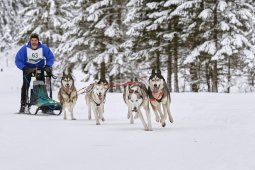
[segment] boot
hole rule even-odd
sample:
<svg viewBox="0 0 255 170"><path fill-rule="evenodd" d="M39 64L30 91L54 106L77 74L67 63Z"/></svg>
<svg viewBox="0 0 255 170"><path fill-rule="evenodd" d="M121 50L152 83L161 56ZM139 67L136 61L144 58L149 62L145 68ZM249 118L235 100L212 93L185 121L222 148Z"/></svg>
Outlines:
<svg viewBox="0 0 255 170"><path fill-rule="evenodd" d="M25 108L26 106L25 105L21 105L20 108L19 113L25 113Z"/></svg>

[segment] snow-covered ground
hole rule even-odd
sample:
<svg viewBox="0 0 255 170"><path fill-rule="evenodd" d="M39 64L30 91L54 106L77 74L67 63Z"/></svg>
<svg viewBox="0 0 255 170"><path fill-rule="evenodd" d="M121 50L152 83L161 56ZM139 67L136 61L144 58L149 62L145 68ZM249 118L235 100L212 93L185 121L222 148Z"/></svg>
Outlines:
<svg viewBox="0 0 255 170"><path fill-rule="evenodd" d="M19 110L20 99L21 73L18 69L12 67L0 72L0 101L1 105L0 120L0 170L7 170L120 170L255 170L255 164L254 160L255 154L255 93L243 94L229 94L189 93L171 94L172 98L171 110L175 122L171 125L168 121L164 129L156 122L152 113L154 131L148 132L143 130L140 120L136 119L134 125L129 124L127 117L127 108L123 102L121 94L107 94L107 99L105 107L105 115L106 121L99 126L95 126L95 120L87 121L87 108L85 104L84 95L80 95L75 110L76 121L63 120L63 115L54 116L39 115L35 116L14 114Z"/></svg>

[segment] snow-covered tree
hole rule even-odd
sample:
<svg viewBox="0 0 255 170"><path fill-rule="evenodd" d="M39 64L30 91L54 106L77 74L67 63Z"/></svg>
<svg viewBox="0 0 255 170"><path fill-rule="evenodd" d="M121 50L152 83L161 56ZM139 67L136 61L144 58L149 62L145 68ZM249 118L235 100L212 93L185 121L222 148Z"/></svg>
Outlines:
<svg viewBox="0 0 255 170"><path fill-rule="evenodd" d="M220 70L224 71L227 70L224 66L231 67L231 66L226 64L234 61L243 62L247 62L250 58L254 58L254 54L252 51L252 45L247 38L247 33L252 30L252 26L250 20L252 16L252 12L251 5L240 0L234 1L236 2L221 0L216 0L212 1L203 1L204 10L197 16L202 19L202 23L200 23L200 29L202 33L202 37L205 41L193 48L191 53L186 60L193 61L201 56L207 56L209 64L208 68L211 80L212 90L214 92L218 92L218 88L219 78L223 79L225 78L218 75L223 73ZM237 57L239 59L234 59ZM231 74L229 72L228 76ZM226 74L223 75L226 77Z"/></svg>
<svg viewBox="0 0 255 170"><path fill-rule="evenodd" d="M106 67L109 77L109 81L112 82L116 79L121 79L121 68L120 62L123 61L124 54L121 50L120 45L123 41L124 36L122 24L122 17L124 8L123 1L119 0L99 0L101 1L96 1L90 5L87 9L88 15L87 21L89 21L92 23L90 27L90 34L86 37L92 42L89 49L93 51L91 57L95 58L92 60L98 64L104 61L106 63Z"/></svg>
<svg viewBox="0 0 255 170"><path fill-rule="evenodd" d="M255 79L255 1L251 0L126 0L70 0L51 0L47 1L31 0L15 1L0 0L0 46L1 56L9 56L2 53L7 51L13 46L13 42L26 43L32 32L39 33L41 41L53 48L56 58L57 71L62 72L67 66L84 71L84 80L91 81L100 78L100 69L109 81L119 83L129 81L133 78L138 77L142 78L150 73L152 68L160 68L163 72L167 71L167 82L170 89L176 92L181 91L186 91L188 87L193 92L204 91L217 92L221 89L226 92L230 92L230 87L236 85L250 89L254 89ZM105 71L101 70L101 63L105 63Z"/></svg>
<svg viewBox="0 0 255 170"><path fill-rule="evenodd" d="M66 15L69 12L65 9L67 0L56 0L42 1L37 0L33 1L29 1L28 3L24 4L26 6L20 11L20 15L23 16L22 25L22 31L20 31L18 39L20 43L22 43L27 42L28 38L29 38L30 34L34 32L39 34L40 37L43 42L51 47L56 48L61 40L61 36L63 33L63 29L62 31L61 26L62 24L67 22Z"/></svg>
<svg viewBox="0 0 255 170"><path fill-rule="evenodd" d="M184 26L186 18L184 16L184 8L186 8L186 3L183 7L184 1L160 0L162 1L148 0L143 1L137 0L130 0L128 4L129 12L127 16L126 24L131 25L127 35L132 36L130 40L132 45L132 51L131 55L134 60L139 60L145 61L140 64L147 69L151 67L159 68L164 70L167 66L168 74L167 79L170 90L172 85L171 79L172 69L174 73L174 91L177 92L179 91L179 76L178 76L180 61L183 60L181 56L183 52L180 48L185 40L185 36L182 36L183 32L182 27Z"/></svg>
<svg viewBox="0 0 255 170"><path fill-rule="evenodd" d="M125 62L125 54L121 47L124 36L122 24L123 11L125 6L123 1L119 0L110 1L106 0L97 1L93 0L88 1L86 0L79 0L74 6L75 14L70 22L62 26L66 28L64 35L64 41L60 45L57 51L61 59L65 61L65 63L75 63L76 65L81 67L85 74L84 80L86 81L90 79L92 80L100 78L99 72L101 62L106 62L106 74L112 83L113 79L119 80L124 77L122 63Z"/></svg>
<svg viewBox="0 0 255 170"><path fill-rule="evenodd" d="M18 10L18 4L17 0L11 0L13 1L5 0L0 0L0 51L2 52L6 49L10 48L13 42L13 37L16 33L17 32L16 27L15 28L18 18L17 14Z"/></svg>

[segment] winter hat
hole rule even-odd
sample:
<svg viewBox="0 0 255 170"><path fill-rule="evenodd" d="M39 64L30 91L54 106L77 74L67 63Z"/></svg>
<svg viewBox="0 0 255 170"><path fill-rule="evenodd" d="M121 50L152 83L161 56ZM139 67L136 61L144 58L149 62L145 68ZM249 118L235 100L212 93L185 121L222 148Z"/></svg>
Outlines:
<svg viewBox="0 0 255 170"><path fill-rule="evenodd" d="M32 35L31 33L30 40L33 38L36 38L39 42L39 35L37 33L33 33Z"/></svg>

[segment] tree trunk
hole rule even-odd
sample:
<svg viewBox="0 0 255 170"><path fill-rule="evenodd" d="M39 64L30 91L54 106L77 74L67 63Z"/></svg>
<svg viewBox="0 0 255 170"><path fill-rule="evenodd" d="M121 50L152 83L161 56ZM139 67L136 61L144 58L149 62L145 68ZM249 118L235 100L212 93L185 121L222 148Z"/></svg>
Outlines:
<svg viewBox="0 0 255 170"><path fill-rule="evenodd" d="M109 83L115 82L114 81L114 77L113 76L109 76ZM111 66L113 61L113 57L111 54L110 57L109 63ZM112 86L110 86L109 91L110 92L114 92L114 90Z"/></svg>
<svg viewBox="0 0 255 170"><path fill-rule="evenodd" d="M174 90L175 92L179 92L178 77L178 38L176 34L174 37L174 50L173 48L174 52Z"/></svg>
<svg viewBox="0 0 255 170"><path fill-rule="evenodd" d="M101 79L105 79L105 74L106 70L105 63L104 60L100 65L100 74L99 78Z"/></svg>
<svg viewBox="0 0 255 170"><path fill-rule="evenodd" d="M217 94L218 90L218 72L217 65L217 61L212 61L212 92L216 92Z"/></svg>
<svg viewBox="0 0 255 170"><path fill-rule="evenodd" d="M227 80L228 84L227 82L228 86L227 89L227 93L230 93L230 89L231 79L231 71L230 73L231 66L230 61L230 57L228 57L228 71Z"/></svg>
<svg viewBox="0 0 255 170"><path fill-rule="evenodd" d="M172 92L172 58L170 50L169 51L168 56L167 71L167 85L169 89L170 92Z"/></svg>
<svg viewBox="0 0 255 170"><path fill-rule="evenodd" d="M168 47L166 52L168 56L167 69L167 85L170 92L172 92L172 70L173 72L172 67L172 52L171 41L169 41ZM168 30L171 30L172 28L170 22L169 22L168 26Z"/></svg>
<svg viewBox="0 0 255 170"><path fill-rule="evenodd" d="M211 85L210 81L211 75L211 71L209 62L205 64L207 65L204 67L206 67L205 70L206 77L206 81L208 92L211 92Z"/></svg>
<svg viewBox="0 0 255 170"><path fill-rule="evenodd" d="M217 61L212 61L212 92L218 92L218 74ZM214 23L213 21L214 29L214 39L216 47L216 50L218 50L218 32L217 27L218 19L217 12L218 0L215 0L214 2L215 6L214 11Z"/></svg>
<svg viewBox="0 0 255 170"><path fill-rule="evenodd" d="M253 70L251 73L251 86L255 87L254 86L254 84L255 74Z"/></svg>
<svg viewBox="0 0 255 170"><path fill-rule="evenodd" d="M198 92L198 84L197 86L198 81L198 77L196 69L196 66L195 62L191 62L193 63L190 63L190 75L191 87L191 91L194 92Z"/></svg>

